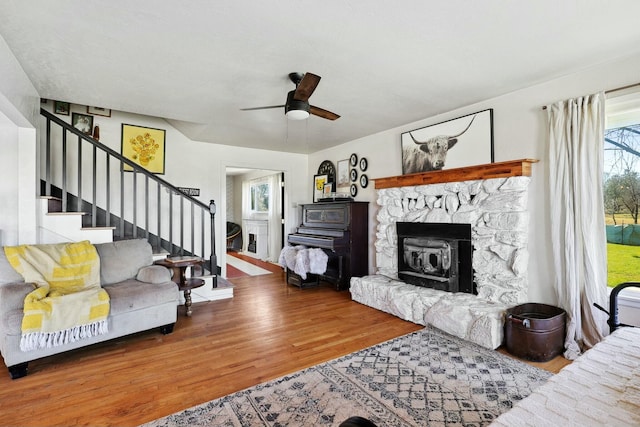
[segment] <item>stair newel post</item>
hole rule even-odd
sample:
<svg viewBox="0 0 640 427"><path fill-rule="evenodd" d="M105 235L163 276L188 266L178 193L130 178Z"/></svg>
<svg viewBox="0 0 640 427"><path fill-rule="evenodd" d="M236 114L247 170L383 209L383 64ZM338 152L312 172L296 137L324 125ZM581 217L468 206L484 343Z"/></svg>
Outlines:
<svg viewBox="0 0 640 427"><path fill-rule="evenodd" d="M217 259L215 247L215 224L214 220L216 211L216 205L214 200L210 200L209 207L210 216L211 220L211 248L210 263L209 267L210 272L213 276L213 288L217 288Z"/></svg>
<svg viewBox="0 0 640 427"><path fill-rule="evenodd" d="M67 132L63 130L62 135L62 196L61 194L62 202L62 212L67 212L67 199L68 195L67 182Z"/></svg>
<svg viewBox="0 0 640 427"><path fill-rule="evenodd" d="M47 117L46 128L46 137L45 154L46 158L45 169L45 196L51 196L51 120Z"/></svg>

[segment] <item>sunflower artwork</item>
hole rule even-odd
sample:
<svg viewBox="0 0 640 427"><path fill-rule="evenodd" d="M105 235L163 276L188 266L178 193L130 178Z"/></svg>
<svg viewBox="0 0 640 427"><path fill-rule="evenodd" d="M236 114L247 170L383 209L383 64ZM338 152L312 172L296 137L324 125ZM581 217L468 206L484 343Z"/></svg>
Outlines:
<svg viewBox="0 0 640 427"><path fill-rule="evenodd" d="M323 197L325 184L328 182L328 175L324 174L322 175L314 175L313 203L320 201L318 200Z"/></svg>
<svg viewBox="0 0 640 427"><path fill-rule="evenodd" d="M123 156L141 166L150 172L157 174L164 174L164 168L165 158L164 154L165 148L165 130L132 125L122 124L122 152ZM132 171L134 167L124 164L123 170L128 171Z"/></svg>

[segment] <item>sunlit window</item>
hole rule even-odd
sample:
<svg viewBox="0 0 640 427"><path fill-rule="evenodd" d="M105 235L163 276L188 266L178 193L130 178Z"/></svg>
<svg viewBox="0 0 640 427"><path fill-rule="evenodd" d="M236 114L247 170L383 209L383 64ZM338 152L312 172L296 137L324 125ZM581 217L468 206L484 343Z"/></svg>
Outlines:
<svg viewBox="0 0 640 427"><path fill-rule="evenodd" d="M255 180L251 181L250 190L250 208L251 212L256 213L269 213L269 201L270 187L269 183L265 180Z"/></svg>
<svg viewBox="0 0 640 427"><path fill-rule="evenodd" d="M640 280L640 227L638 223L640 211L640 92L608 99L606 107L606 124L604 148L604 168L603 187L607 241L608 277L608 286L612 287L623 282Z"/></svg>

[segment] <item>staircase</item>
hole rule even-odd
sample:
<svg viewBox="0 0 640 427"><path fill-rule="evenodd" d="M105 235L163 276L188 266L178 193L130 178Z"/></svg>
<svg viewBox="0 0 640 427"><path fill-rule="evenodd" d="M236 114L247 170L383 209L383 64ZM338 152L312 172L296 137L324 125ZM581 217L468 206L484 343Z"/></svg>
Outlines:
<svg viewBox="0 0 640 427"><path fill-rule="evenodd" d="M209 206L180 191L176 187L88 135L84 134L46 110L41 109L41 114L46 121L46 130L40 139L39 153L40 157L39 168L40 187L38 240L42 243L88 240L95 244L123 239L144 238L151 244L157 259L172 255L195 255L207 260L204 273L205 286L192 292L193 302L232 297L232 288L218 288L218 275L220 271L215 250L215 202L211 200ZM125 171L125 164L131 171Z"/></svg>
<svg viewBox="0 0 640 427"><path fill-rule="evenodd" d="M87 215L83 212L66 212L62 211L61 199L50 196L41 196L38 201L39 219L39 232L38 241L41 243L54 243L62 241L77 241L88 240L94 244L109 242L113 241L113 231L116 227L84 227L82 224L82 218ZM164 253L165 258L169 253Z"/></svg>

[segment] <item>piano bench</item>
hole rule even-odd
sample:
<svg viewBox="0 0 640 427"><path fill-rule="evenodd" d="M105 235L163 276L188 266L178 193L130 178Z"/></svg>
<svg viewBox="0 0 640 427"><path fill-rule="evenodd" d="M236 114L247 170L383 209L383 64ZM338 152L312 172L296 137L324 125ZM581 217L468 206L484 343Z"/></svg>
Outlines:
<svg viewBox="0 0 640 427"><path fill-rule="evenodd" d="M293 285L302 288L310 287L319 285L319 278L317 274L308 273L306 279L304 279L299 275L292 271L287 268L286 271L286 278L287 284Z"/></svg>

